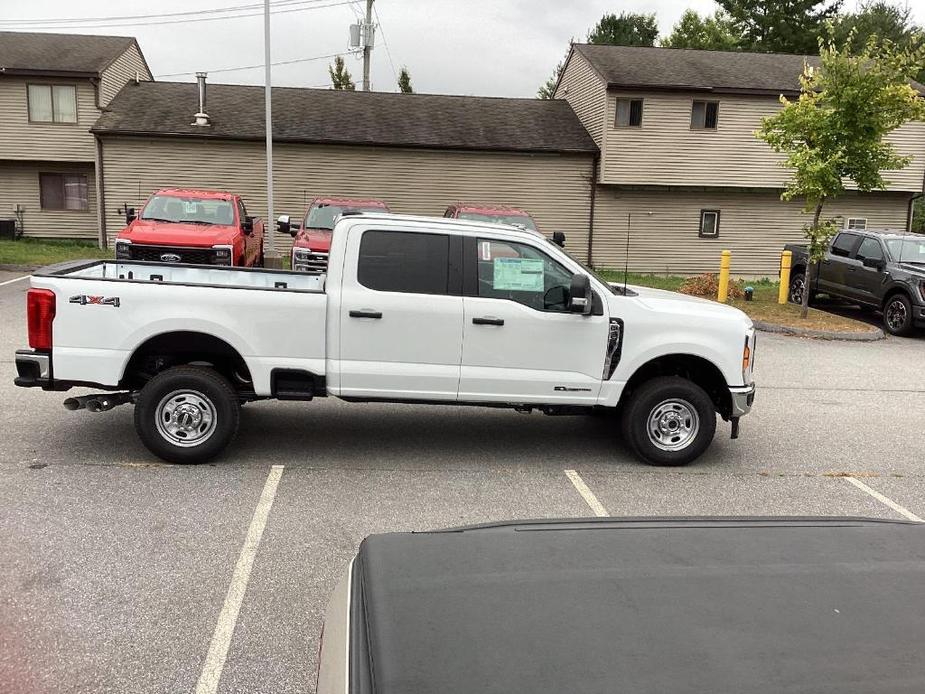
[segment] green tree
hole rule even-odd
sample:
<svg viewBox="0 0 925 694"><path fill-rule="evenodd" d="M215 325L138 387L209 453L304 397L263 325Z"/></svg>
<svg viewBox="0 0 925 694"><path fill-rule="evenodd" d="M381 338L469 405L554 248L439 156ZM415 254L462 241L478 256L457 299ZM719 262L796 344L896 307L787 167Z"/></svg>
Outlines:
<svg viewBox="0 0 925 694"><path fill-rule="evenodd" d="M537 97L541 99L550 99L554 98L555 89L558 83L559 78L566 62L571 51L571 47L574 43L574 36L569 40L569 50L564 58L560 60L549 79L538 89Z"/></svg>
<svg viewBox="0 0 925 694"><path fill-rule="evenodd" d="M658 27L655 14L628 13L622 12L618 15L611 13L604 14L601 19L589 33L587 37L587 43L626 46L654 46L658 35Z"/></svg>
<svg viewBox="0 0 925 694"><path fill-rule="evenodd" d="M835 23L835 36L838 41L846 44L855 52L861 52L872 37L882 40L889 40L901 47L914 47L922 38L922 28L915 23L909 6L893 4L882 0L863 2L857 11L845 13L839 16ZM915 78L920 82L925 81L925 70L921 70Z"/></svg>
<svg viewBox="0 0 925 694"><path fill-rule="evenodd" d="M846 44L839 46L831 35L828 39L819 41L820 68L806 66L801 77L801 94L795 102L781 96L783 107L776 115L765 118L755 136L769 144L774 151L786 155L782 165L790 169L791 175L781 199L803 199L805 213L812 213L812 223L804 226L810 258L802 300L802 318L807 316L812 264L821 260L828 242L837 227L835 221L823 219L824 204L845 191L846 182L851 182L861 191L884 190L887 184L881 172L905 168L912 158L900 156L885 136L908 121L925 119L925 101L910 84L910 79L925 65L925 48L899 48L889 42L869 41L860 53L854 54Z"/></svg>
<svg viewBox="0 0 925 694"><path fill-rule="evenodd" d="M723 11L718 10L712 15L699 15L696 11L688 9L674 26L670 35L661 41L661 45L666 47L728 51L740 49L743 42L742 37L737 33L732 21Z"/></svg>
<svg viewBox="0 0 925 694"><path fill-rule="evenodd" d="M736 34L742 37L744 49L757 51L806 54L815 53L818 39L823 33L825 21L835 18L843 0L717 0L718 4L730 18Z"/></svg>
<svg viewBox="0 0 925 694"><path fill-rule="evenodd" d="M336 90L354 91L356 87L348 70L346 69L344 59L340 56L336 56L333 65L329 65L329 74L331 78L333 87Z"/></svg>
<svg viewBox="0 0 925 694"><path fill-rule="evenodd" d="M925 197L919 197L914 201L911 231L919 233L925 233Z"/></svg>
<svg viewBox="0 0 925 694"><path fill-rule="evenodd" d="M399 73L398 80L398 86L401 93L413 93L413 90L409 71L406 67L402 67Z"/></svg>

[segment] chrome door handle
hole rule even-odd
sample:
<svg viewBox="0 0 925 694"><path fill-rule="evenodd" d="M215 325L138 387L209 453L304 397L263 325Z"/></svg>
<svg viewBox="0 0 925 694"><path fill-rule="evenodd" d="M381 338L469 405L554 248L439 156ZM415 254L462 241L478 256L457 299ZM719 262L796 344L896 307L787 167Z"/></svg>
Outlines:
<svg viewBox="0 0 925 694"><path fill-rule="evenodd" d="M478 325L489 325L504 326L504 320L499 318L489 316L487 317L477 317L472 320L473 324Z"/></svg>
<svg viewBox="0 0 925 694"><path fill-rule="evenodd" d="M355 318L361 318L382 319L382 313L378 311L375 311L367 309L361 310L349 310L349 316Z"/></svg>

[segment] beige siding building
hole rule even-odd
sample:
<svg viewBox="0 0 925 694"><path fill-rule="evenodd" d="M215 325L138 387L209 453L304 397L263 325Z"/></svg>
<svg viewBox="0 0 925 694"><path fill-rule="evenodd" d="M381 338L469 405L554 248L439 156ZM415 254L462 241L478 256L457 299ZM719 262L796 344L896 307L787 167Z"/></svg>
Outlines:
<svg viewBox="0 0 925 694"><path fill-rule="evenodd" d="M122 37L0 32L0 219L15 219L20 232L30 236L98 238L100 226L97 192L96 141L90 130L113 96L130 80L151 80L151 74L134 38Z"/></svg>
<svg viewBox="0 0 925 694"><path fill-rule="evenodd" d="M317 196L381 197L393 211L438 216L450 205L459 202L492 203L528 209L544 232L565 231L569 248L583 255L588 243L593 173L598 149L566 102L556 101L276 88L274 94L274 213L301 217L308 201ZM250 213L267 217L262 87L207 84L206 110L211 120L207 127L192 124L199 107L196 84L151 82L126 85L93 129L102 144L106 232L111 239L125 224L115 208L140 207L154 190L171 186L229 190L242 195ZM278 246L288 250L290 236L276 235Z"/></svg>
<svg viewBox="0 0 925 694"><path fill-rule="evenodd" d="M586 254L596 266L622 267L627 260L626 245L628 229L630 238L629 265L632 271L690 273L716 270L721 249L732 250L734 272L749 275L775 274L782 244L802 241L801 227L808 221L798 202L782 203L779 198L788 176L779 156L753 135L763 118L779 110L779 95L795 96L804 61L802 56L586 45L574 45L556 90L556 97L568 101L600 146L592 240ZM925 175L925 123L908 124L890 136L900 153L914 157L910 166L899 172L886 172L888 191L866 194L851 193L831 203L825 213L846 225L903 229L907 226L912 197L922 192Z"/></svg>

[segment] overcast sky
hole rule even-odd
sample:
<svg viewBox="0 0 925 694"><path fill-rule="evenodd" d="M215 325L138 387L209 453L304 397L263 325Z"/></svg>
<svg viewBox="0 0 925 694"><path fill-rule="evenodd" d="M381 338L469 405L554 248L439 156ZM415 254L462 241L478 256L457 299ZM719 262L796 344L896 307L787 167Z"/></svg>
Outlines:
<svg viewBox="0 0 925 694"><path fill-rule="evenodd" d="M396 70L408 66L416 92L510 96L533 96L567 50L570 37L581 41L605 11L655 12L664 35L687 7L703 12L716 9L712 0L635 0L620 2L601 0L375 0L380 25L372 60L372 86L374 90L396 91L396 83L388 52ZM263 16L255 16L191 23L147 24L117 27L78 28L64 25L59 31L136 36L157 79L192 80L194 70L215 70L263 63ZM282 0L285 11L272 17L272 61L288 61L346 51L349 27L366 3L362 1L295 12L297 0ZM201 10L254 4L260 0L145 0L31 0L27 2L0 0L0 27L9 28L8 20L31 19L97 18ZM273 83L282 86L329 86L327 68L330 58L273 67ZM209 81L245 84L263 84L263 68L211 73ZM347 65L359 87L361 60L347 55ZM925 0L910 0L920 23L925 19ZM305 0L320 5L343 0Z"/></svg>

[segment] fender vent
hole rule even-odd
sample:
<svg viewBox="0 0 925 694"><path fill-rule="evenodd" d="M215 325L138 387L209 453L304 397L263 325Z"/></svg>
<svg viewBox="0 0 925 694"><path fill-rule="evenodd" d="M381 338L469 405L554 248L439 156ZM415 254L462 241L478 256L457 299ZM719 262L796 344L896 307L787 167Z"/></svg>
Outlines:
<svg viewBox="0 0 925 694"><path fill-rule="evenodd" d="M602 380L606 381L611 378L621 358L624 328L624 324L622 320L618 318L611 318L609 328L607 347L602 376Z"/></svg>

